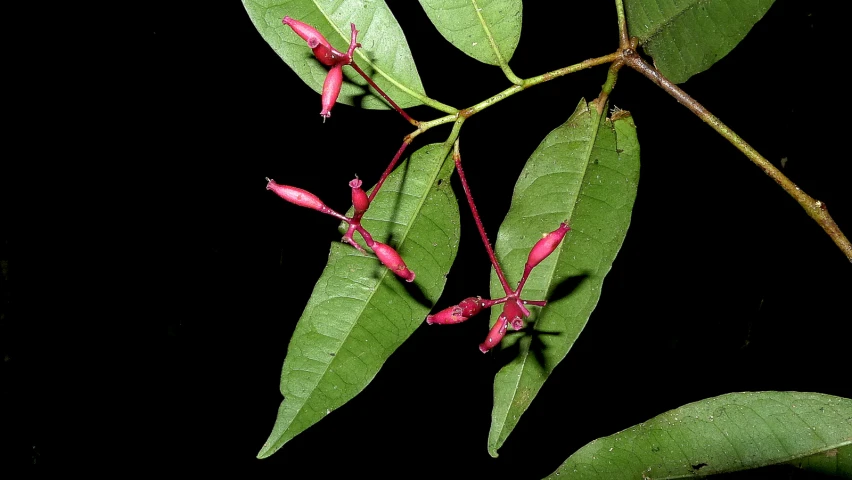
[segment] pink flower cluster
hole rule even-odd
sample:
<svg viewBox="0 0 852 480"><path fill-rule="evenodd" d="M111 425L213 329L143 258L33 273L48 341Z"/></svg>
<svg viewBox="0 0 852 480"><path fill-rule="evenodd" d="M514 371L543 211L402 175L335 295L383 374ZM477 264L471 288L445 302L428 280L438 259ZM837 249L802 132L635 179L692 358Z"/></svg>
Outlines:
<svg viewBox="0 0 852 480"><path fill-rule="evenodd" d="M314 56L323 64L331 67L325 79L322 91L322 110L320 114L325 120L331 113L331 109L336 102L342 86L342 67L353 63L352 56L355 48L361 46L356 42L357 32L354 24L351 24L351 38L348 51L344 53L333 48L324 36L312 26L286 16L282 20L283 24L288 26L299 36L308 43L308 47L312 49Z"/></svg>
<svg viewBox="0 0 852 480"><path fill-rule="evenodd" d="M458 304L426 317L427 324L454 324L463 322L487 308L504 303L502 312L479 347L484 354L501 342L510 326L515 331L525 328L524 319L532 315L526 305L545 306L545 300L526 300L521 298L521 292L532 270L556 250L570 228L564 221L557 229L543 236L533 247L526 262L521 280L513 291L509 286L486 235L474 203L463 171L456 141L454 156L456 168L482 239L505 293L503 297L496 299L484 299L480 297L466 298ZM354 240L354 233L360 234L368 248L372 250L381 263L403 280L411 283L415 278L415 273L409 269L397 251L388 245L374 240L369 232L362 226L361 221L371 202L401 157L411 140L407 136L369 196L363 191L361 179L355 178L349 183L354 214L349 218L331 209L312 193L268 179L267 188L288 202L325 213L347 223L349 228L341 240L366 253L363 247ZM323 85L321 117L326 120L339 96L342 85L342 67L348 65L360 75L398 112L413 125L420 125L397 105L353 60L353 51L361 45L356 40L358 32L352 23L349 48L345 53L334 49L327 40L316 28L285 15L281 23L288 26L305 41L319 62L330 68Z"/></svg>
<svg viewBox="0 0 852 480"><path fill-rule="evenodd" d="M315 195L302 189L286 185L279 184L272 179L268 179L267 189L271 190L284 200L297 205L316 210L339 219L350 225L342 240L363 253L367 253L353 238L355 231L360 234L369 248L373 250L380 262L398 276L408 282L412 282L415 278L415 273L408 268L399 253L388 245L374 240L370 234L361 224L362 217L370 205L370 199L361 188L362 182L357 178L350 181L349 185L352 190L352 200L354 208L354 213L352 217L347 217L330 208Z"/></svg>
<svg viewBox="0 0 852 480"><path fill-rule="evenodd" d="M565 223L561 223L559 228L547 234L536 243L530 253L526 262L523 275L517 287L514 291L510 289L504 284L507 296L494 300L486 300L479 297L470 297L455 305L426 318L427 324L456 324L467 320L482 310L497 304L504 304L503 311L489 332L484 342L479 347L484 354L499 343L505 335L509 326L516 331L524 328L524 319L531 314L526 305L544 306L547 302L524 300L520 298L521 291L531 271L546 258L553 253L571 228Z"/></svg>

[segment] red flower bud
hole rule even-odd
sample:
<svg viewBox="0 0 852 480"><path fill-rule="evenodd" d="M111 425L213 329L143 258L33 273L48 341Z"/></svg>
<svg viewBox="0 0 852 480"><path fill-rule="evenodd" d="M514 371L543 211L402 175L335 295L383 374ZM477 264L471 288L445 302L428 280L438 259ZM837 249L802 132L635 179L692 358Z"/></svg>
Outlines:
<svg viewBox="0 0 852 480"><path fill-rule="evenodd" d="M352 201L356 216L361 215L367 210L370 204L368 196L361 187L362 185L362 181L356 178L349 182L349 185L352 189Z"/></svg>
<svg viewBox="0 0 852 480"><path fill-rule="evenodd" d="M329 118L331 109L334 105L339 95L342 84L342 65L339 64L332 67L329 71L323 85L322 94L322 110L320 115L325 118Z"/></svg>
<svg viewBox="0 0 852 480"><path fill-rule="evenodd" d="M558 229L547 234L535 244L529 255L526 266L531 269L536 266L554 251L569 230L571 229L567 224L563 222Z"/></svg>
<svg viewBox="0 0 852 480"><path fill-rule="evenodd" d="M458 304L443 310L433 315L427 316L426 321L429 324L454 324L463 322L467 320L478 313L482 310L482 297L470 297L465 299Z"/></svg>
<svg viewBox="0 0 852 480"><path fill-rule="evenodd" d="M370 247L375 253L381 262L394 273L408 282L412 282L415 278L415 273L408 269L400 255L391 247L385 244L378 242L374 242Z"/></svg>
<svg viewBox="0 0 852 480"><path fill-rule="evenodd" d="M295 187L285 185L281 185L268 178L267 190L271 190L283 199L291 203L304 207L320 211L326 213L330 210L318 197L311 193Z"/></svg>
<svg viewBox="0 0 852 480"><path fill-rule="evenodd" d="M515 330L520 330L524 325L523 317L524 315L522 309L517 300L513 298L507 301L503 311L494 325L491 329L485 341L479 347L482 352L485 353L494 347L501 341L505 334L509 325Z"/></svg>
<svg viewBox="0 0 852 480"><path fill-rule="evenodd" d="M513 330L521 330L524 326L524 322L523 318L527 315L528 310L524 312L525 308L519 304L517 300L508 300L502 314L507 319L509 326L511 326Z"/></svg>
<svg viewBox="0 0 852 480"><path fill-rule="evenodd" d="M341 54L334 49L321 33L311 26L285 15L282 21L283 24L291 27L294 32L307 42L308 46L312 49L315 56L320 62L327 66L331 66L338 62Z"/></svg>
<svg viewBox="0 0 852 480"><path fill-rule="evenodd" d="M500 342L506 333L507 327L507 321L505 316L501 315L490 331L485 341L479 345L479 348L482 353L486 353Z"/></svg>

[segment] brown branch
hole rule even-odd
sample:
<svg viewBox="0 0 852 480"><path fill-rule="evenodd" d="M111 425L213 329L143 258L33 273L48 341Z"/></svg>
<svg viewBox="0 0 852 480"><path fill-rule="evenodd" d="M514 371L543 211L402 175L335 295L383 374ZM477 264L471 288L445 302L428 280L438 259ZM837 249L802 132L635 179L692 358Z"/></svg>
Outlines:
<svg viewBox="0 0 852 480"><path fill-rule="evenodd" d="M636 53L634 48L622 49L622 56L624 63L639 72L659 86L673 97L680 103L689 109L737 148L796 200L808 214L812 218L823 228L848 259L852 262L852 245L829 214L825 203L815 199L804 192L782 173L770 162L709 111L665 77L657 70L646 62Z"/></svg>

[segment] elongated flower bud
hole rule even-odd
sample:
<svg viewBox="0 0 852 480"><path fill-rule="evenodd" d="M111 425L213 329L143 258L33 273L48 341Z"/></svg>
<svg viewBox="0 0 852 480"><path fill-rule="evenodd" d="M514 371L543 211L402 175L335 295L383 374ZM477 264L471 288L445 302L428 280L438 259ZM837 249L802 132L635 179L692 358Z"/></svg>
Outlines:
<svg viewBox="0 0 852 480"><path fill-rule="evenodd" d="M331 66L339 62L339 54L333 48L323 35L313 27L288 16L285 16L281 22L285 25L290 26L295 33L305 40L317 59L326 66Z"/></svg>
<svg viewBox="0 0 852 480"><path fill-rule="evenodd" d="M322 110L320 114L324 119L329 117L331 109L335 104L340 92L342 84L342 65L338 64L330 69L324 82L322 93Z"/></svg>
<svg viewBox="0 0 852 480"><path fill-rule="evenodd" d="M394 273L406 281L411 283L415 278L415 273L408 269L401 256L391 247L385 244L378 242L374 242L370 247L375 253L381 262Z"/></svg>
<svg viewBox="0 0 852 480"><path fill-rule="evenodd" d="M482 353L486 353L500 342L506 333L507 327L507 321L505 316L501 315L492 327L485 341L479 345L479 348Z"/></svg>
<svg viewBox="0 0 852 480"><path fill-rule="evenodd" d="M526 266L530 269L536 266L554 251L569 230L571 229L567 224L563 222L558 229L547 234L535 244L529 255Z"/></svg>
<svg viewBox="0 0 852 480"><path fill-rule="evenodd" d="M485 341L479 347L484 354L499 343L505 335L508 326L510 326L515 330L519 330L523 328L524 324L523 317L524 315L517 299L512 299L506 301L503 311L491 329Z"/></svg>
<svg viewBox="0 0 852 480"><path fill-rule="evenodd" d="M268 179L267 190L271 190L283 199L291 203L304 207L320 211L326 213L330 210L317 196L305 190L290 186L279 184L272 179Z"/></svg>
<svg viewBox="0 0 852 480"><path fill-rule="evenodd" d="M458 304L447 308L433 315L427 316L426 320L427 324L454 324L463 322L467 320L478 313L482 310L482 297L470 297L465 299Z"/></svg>
<svg viewBox="0 0 852 480"><path fill-rule="evenodd" d="M356 216L362 215L368 208L370 204L368 196L361 187L362 185L362 181L356 178L349 182L349 185L352 189L352 201Z"/></svg>

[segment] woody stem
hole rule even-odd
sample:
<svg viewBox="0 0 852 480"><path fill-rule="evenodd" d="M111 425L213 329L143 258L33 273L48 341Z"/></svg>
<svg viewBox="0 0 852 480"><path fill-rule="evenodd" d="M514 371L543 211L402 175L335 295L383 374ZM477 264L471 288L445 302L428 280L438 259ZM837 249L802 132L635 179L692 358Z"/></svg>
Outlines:
<svg viewBox="0 0 852 480"><path fill-rule="evenodd" d="M696 115L739 150L792 197L796 200L809 216L817 222L829 236L848 259L852 262L852 245L830 215L824 202L815 199L807 194L802 190L771 163L717 117L646 62L632 48L623 50L623 57L624 63L639 72L661 88Z"/></svg>

